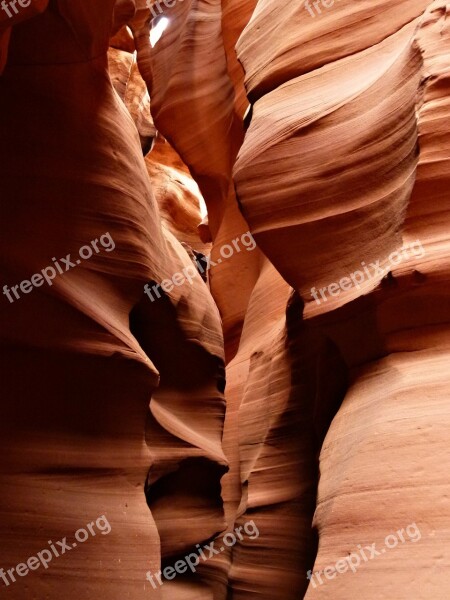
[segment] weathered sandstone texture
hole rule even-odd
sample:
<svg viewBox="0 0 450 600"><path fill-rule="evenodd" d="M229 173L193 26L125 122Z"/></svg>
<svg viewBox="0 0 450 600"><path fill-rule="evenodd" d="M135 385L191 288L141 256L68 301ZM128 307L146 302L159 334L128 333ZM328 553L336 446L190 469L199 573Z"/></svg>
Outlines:
<svg viewBox="0 0 450 600"><path fill-rule="evenodd" d="M447 600L450 596L450 223L450 2L443 0L399 0L291 2L272 0L36 0L0 4L1 375L3 398L0 408L0 585L2 598L48 600L349 600ZM74 533L103 517L110 526L80 543ZM199 560L192 570L172 568L190 554ZM44 550L51 555L47 565L28 566ZM50 549L63 540L69 547L58 556Z"/></svg>

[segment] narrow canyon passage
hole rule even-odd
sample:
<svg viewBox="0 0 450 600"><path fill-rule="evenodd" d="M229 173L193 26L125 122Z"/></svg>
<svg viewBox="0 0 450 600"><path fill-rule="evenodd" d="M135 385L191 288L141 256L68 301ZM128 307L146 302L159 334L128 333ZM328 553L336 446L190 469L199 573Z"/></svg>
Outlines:
<svg viewBox="0 0 450 600"><path fill-rule="evenodd" d="M0 598L15 600L300 600L449 600L450 585L450 2L443 0L310 0L288 3L272 0L1 0L0 6L1 375L0 432Z"/></svg>

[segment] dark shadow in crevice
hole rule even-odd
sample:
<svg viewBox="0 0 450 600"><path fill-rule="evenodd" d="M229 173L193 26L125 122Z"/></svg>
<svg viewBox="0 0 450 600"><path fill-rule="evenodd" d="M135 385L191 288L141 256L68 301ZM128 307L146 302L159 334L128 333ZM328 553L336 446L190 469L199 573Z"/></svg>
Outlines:
<svg viewBox="0 0 450 600"><path fill-rule="evenodd" d="M336 345L332 340L312 327L302 319L304 304L298 293L293 293L288 304L286 315L287 347L291 360L291 379L292 401L305 416L307 425L299 434L306 437L310 462L308 472L304 474L312 483L310 491L311 495L310 513L311 521L311 529L307 550L305 570L304 589L298 591L305 595L308 586L307 571L312 570L318 553L319 540L318 531L312 523L316 506L318 485L320 476L319 457L326 434L345 397L349 383L349 370ZM305 452L304 444L299 447L299 452Z"/></svg>
<svg viewBox="0 0 450 600"><path fill-rule="evenodd" d="M159 532L161 541L161 555L165 561L179 553L184 555L196 543L208 539L224 527L223 504L221 493L221 479L227 469L225 464L215 460L200 449L165 428L149 409L146 428L146 441L153 459L146 482L146 498ZM194 339L188 339L179 319L179 314L187 314L181 302L177 309L161 289L161 296L152 302L145 293L130 314L130 329L160 374L160 384L153 394L154 401L165 411L167 419L173 414L173 432L183 426L195 433L196 428L201 433L215 426L215 421L225 418L225 403L223 397L225 385L225 371L223 359L210 353ZM175 529L180 540L174 534Z"/></svg>

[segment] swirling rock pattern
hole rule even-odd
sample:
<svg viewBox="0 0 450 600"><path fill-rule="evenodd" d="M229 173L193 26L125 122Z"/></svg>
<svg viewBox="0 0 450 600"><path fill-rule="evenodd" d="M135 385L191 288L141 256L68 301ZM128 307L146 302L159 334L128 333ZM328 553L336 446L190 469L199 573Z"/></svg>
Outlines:
<svg viewBox="0 0 450 600"><path fill-rule="evenodd" d="M442 447L449 413L444 400L449 384L444 362L448 361L449 266L444 229L449 210L449 139L441 125L448 114L448 67L441 58L448 50L448 2L435 2L421 15L426 3L402 3L403 12L397 11L395 19L385 18L383 35L373 39L373 17L354 25L354 35L346 35L346 49L339 49L340 37L325 42L331 19L338 27L362 11L378 9L343 2L320 19L306 21L294 45L296 19L286 17L298 8L276 11L275 3L260 2L237 47L246 71L246 83L253 105L253 119L234 169L238 195L245 216L266 255L305 300L305 327L328 339L348 368L348 390L326 435L319 462L320 479L313 524L318 534L317 558L309 568L323 578L313 578L305 598L349 598L364 589L365 598L379 598L386 594L396 598L445 598L449 591L448 559L448 521L439 507L432 518L424 507L447 502L447 482L437 448ZM254 554L247 548L244 554L235 554L233 597L287 598L292 591L283 590L288 570L258 579ZM335 572L336 561L375 543L380 548L385 537L414 522L422 536L420 543L408 542L365 563L355 572ZM321 290L377 259L384 271L365 280L363 284L314 300L312 289ZM419 239L422 249L393 266L387 257ZM278 529L267 529L264 547L276 547ZM242 453L251 438L240 439L242 478L250 479ZM265 499L271 483L281 490L274 474L258 488ZM267 37L283 31L279 44L267 44ZM303 582L296 585L300 594L307 585L306 568L302 564ZM367 34L363 38L356 33L363 25ZM326 48L326 65L318 53ZM245 423L245 404L238 417ZM396 93L403 99L394 109ZM312 48L314 36L322 36ZM259 394L262 403L269 392ZM259 444L262 453L269 442Z"/></svg>
<svg viewBox="0 0 450 600"><path fill-rule="evenodd" d="M10 305L4 296L3 357L5 400L1 410L1 443L4 459L0 508L1 566L7 570L47 547L47 540L59 540L105 513L112 531L57 559L48 570L41 569L5 589L10 598L24 598L24 584L34 597L133 598L162 597L146 578L146 571L158 572L165 557L207 539L224 528L220 479L227 467L221 444L224 413L223 341L218 311L199 273L155 302L144 295L144 283L161 282L192 263L179 242L161 223L134 121L112 86L108 73L107 53L114 1L95 8L87 1L56 2L44 14L14 28L9 47L8 63L0 82L3 222L7 224L2 241L2 271L6 283L17 283L53 263L51 257L76 256L79 248L108 232L115 248L98 254ZM192 527L199 497L202 503L203 525ZM179 412L190 397L190 423ZM173 342L181 352L175 361L167 352ZM173 539L183 522L187 535ZM179 511L169 512L175 495ZM194 478L207 481L200 490Z"/></svg>
<svg viewBox="0 0 450 600"><path fill-rule="evenodd" d="M395 0L283 3L273 0L151 0L36 0L10 17L0 9L0 180L2 204L2 277L8 289L107 234L110 246L15 300L2 293L2 353L4 397L0 410L1 483L0 514L0 568L10 569L104 514L112 530L53 560L50 566L0 583L5 597L194 600L316 600L346 600L362 592L367 599L447 600L450 591L447 440L449 423L450 285L449 222L450 186L450 48L449 1ZM211 541L224 550L190 571L156 581L164 569ZM223 536L253 520L259 534L225 548ZM259 248L236 248L225 261L222 249L251 231ZM338 563L366 547L379 549L369 560L360 554L356 568L337 569ZM209 257L213 266L207 274L197 272L196 252ZM158 25L157 12L167 19L158 41L153 36ZM190 279L170 286L173 275L190 272ZM389 547L386 541L401 532L409 537Z"/></svg>

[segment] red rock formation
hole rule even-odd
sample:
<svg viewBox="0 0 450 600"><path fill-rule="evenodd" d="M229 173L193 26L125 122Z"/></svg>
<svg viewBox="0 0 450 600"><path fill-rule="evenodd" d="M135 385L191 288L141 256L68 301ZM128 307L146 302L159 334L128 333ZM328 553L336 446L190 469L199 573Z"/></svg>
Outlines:
<svg viewBox="0 0 450 600"><path fill-rule="evenodd" d="M3 296L5 395L1 418L1 442L4 461L0 507L0 566L9 570L48 546L48 540L73 539L73 533L100 515L106 515L112 530L61 556L49 570L42 568L7 586L10 598L23 598L25 588L39 597L74 597L145 598L154 590L144 574L158 571L161 557L211 537L224 527L219 483L226 463L221 444L224 409L223 343L218 312L204 283L180 244L161 224L137 133L127 110L110 83L106 58L114 1L94 9L88 1L59 2L38 17L14 28L6 68L0 82L3 222L7 223L2 241L4 283L12 287L62 258L74 261L81 247L104 238L110 248L93 255L37 289L28 290L11 303ZM163 281L188 266L191 279L153 302L144 293L144 283ZM189 534L176 540L164 531L175 498L179 509L172 533L186 523ZM203 525L190 526L199 497L204 517ZM190 422L178 411L190 402ZM150 466L148 494L149 511L143 489ZM180 350L176 358L169 353L172 343ZM201 489L195 479L207 480Z"/></svg>
<svg viewBox="0 0 450 600"><path fill-rule="evenodd" d="M238 44L251 98L259 98L253 108L253 120L235 168L237 191L245 215L261 247L305 301L305 329L326 337L349 367L349 389L328 433L320 457L320 480L314 522L319 538L318 556L311 569L320 573L312 581L305 598L349 598L364 588L365 597L444 598L448 587L448 570L445 566L449 524L439 508L435 519L426 510L445 494L445 477L434 449L443 444L446 414L443 398L449 382L444 363L448 361L449 263L442 246L448 207L449 141L439 123L449 112L445 90L449 73L440 56L448 52L448 4L435 1L425 14L399 30L398 26L411 20L408 10L422 9L428 3L401 3L404 10L383 21L386 32L374 43L369 19L365 38L348 36L345 50L334 47L343 38L321 38L314 48L294 38L294 7L274 13L271 3L261 3ZM296 548L286 535L286 543L300 559L290 567L287 558L276 572L263 578L255 567L258 550L247 545L235 555L233 597L295 598L308 581L283 588L299 567L305 577L306 566L300 562L309 541ZM258 461L250 472L242 461L242 479L248 483L266 477L253 493L263 504L255 510L255 500L245 501L253 516L294 506L294 496L285 504L271 501L268 488L283 489L268 466L275 455L270 436L259 443L259 457L270 457L265 468ZM358 557L363 566L354 573L335 570L338 560L374 543L381 549L385 538L414 523L422 534L421 545L408 539L395 550L384 549L373 563ZM340 2L332 16L309 22L317 38L347 9L347 27L359 5ZM334 283L377 260L385 270L344 290ZM278 520L266 521L266 537L259 542L274 549L266 564L272 565L281 552L277 548ZM253 438L240 434L241 462L253 445ZM434 161L427 152L427 128L439 149ZM316 371L300 359L305 369L303 380L305 387ZM279 44L267 44L267 35L283 31ZM421 149L416 168L416 113ZM310 394L309 403L316 401L322 414L327 413L317 394ZM402 248L416 241L415 251L405 259ZM245 404L240 408L239 421L245 423ZM260 360L273 355L269 345ZM246 386L252 391L252 366ZM261 404L269 394L266 390L258 395ZM263 380L254 367L257 382ZM331 386L331 398L339 399ZM326 49L326 62L319 54Z"/></svg>
<svg viewBox="0 0 450 600"><path fill-rule="evenodd" d="M448 251L450 168L449 101L450 5L446 0L374 0L371 4L347 0L281 4L273 0L185 0L181 1L111 0L97 4L84 0L34 0L30 6L0 11L0 160L2 211L2 357L5 398L0 410L0 444L5 463L0 471L0 581L5 597L138 599L229 600L349 599L363 590L365 599L445 600L450 590L447 459L450 260ZM72 549L36 570L19 565L66 537ZM178 574L171 567L211 542L221 552ZM73 547L76 530L98 523L96 535ZM47 282L31 278L42 271L55 275Z"/></svg>

